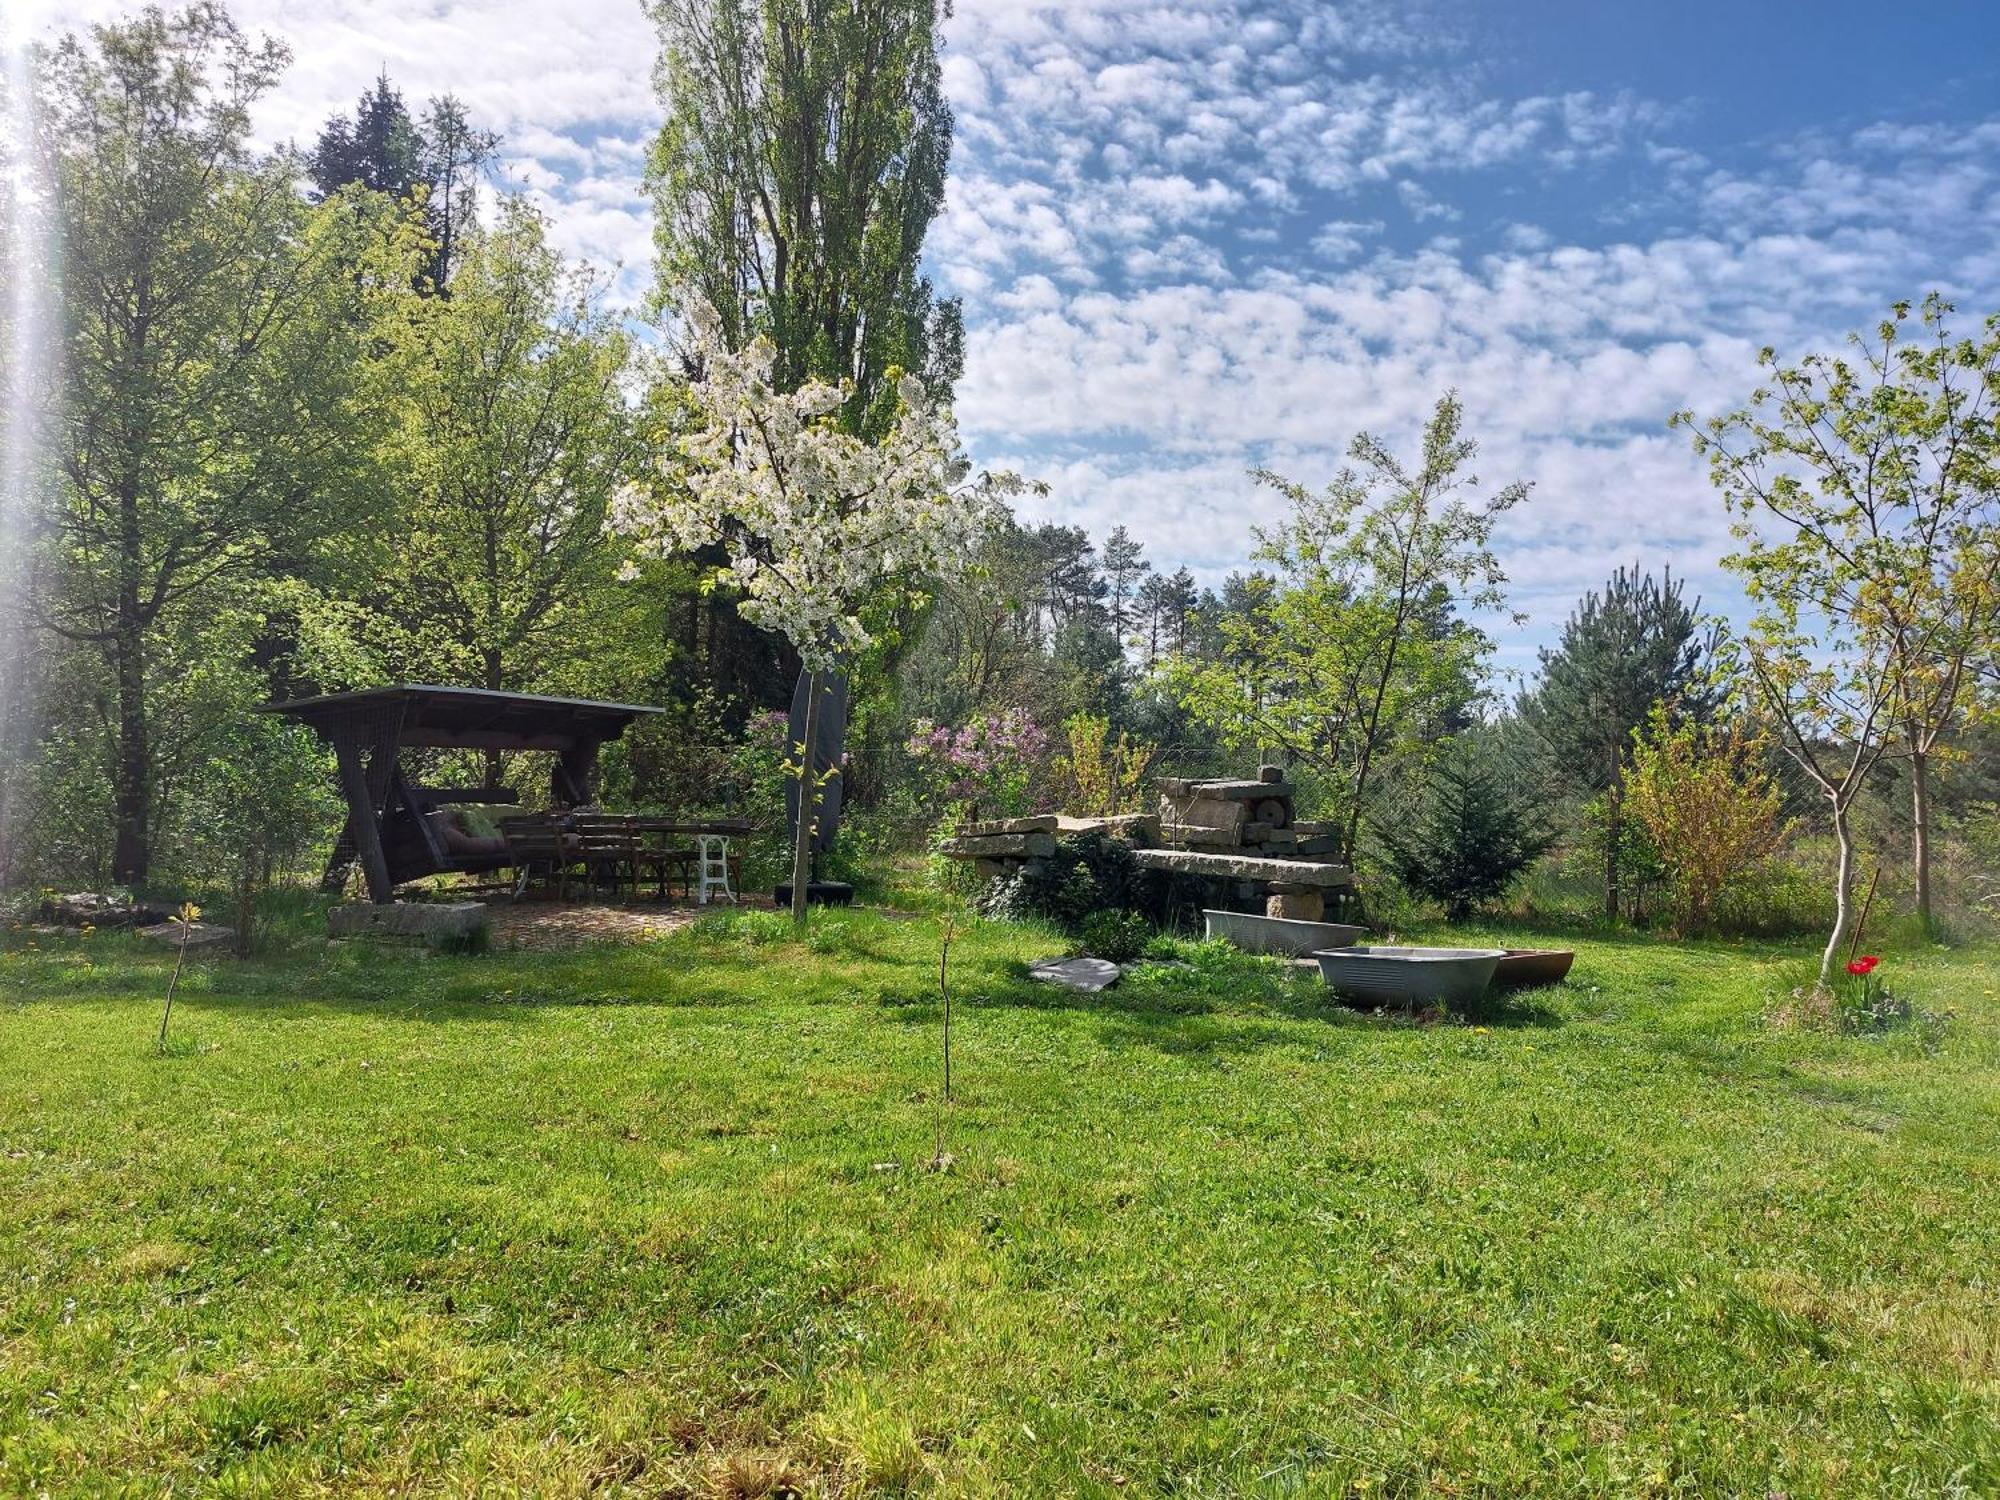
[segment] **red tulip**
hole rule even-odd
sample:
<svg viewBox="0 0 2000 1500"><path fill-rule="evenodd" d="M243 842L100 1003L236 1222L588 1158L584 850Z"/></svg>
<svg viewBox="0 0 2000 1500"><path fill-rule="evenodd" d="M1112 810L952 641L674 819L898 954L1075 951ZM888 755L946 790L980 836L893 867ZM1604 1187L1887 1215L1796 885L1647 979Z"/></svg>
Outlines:
<svg viewBox="0 0 2000 1500"><path fill-rule="evenodd" d="M1851 960L1846 965L1846 970L1850 975L1861 976L1869 972L1870 965L1859 960Z"/></svg>

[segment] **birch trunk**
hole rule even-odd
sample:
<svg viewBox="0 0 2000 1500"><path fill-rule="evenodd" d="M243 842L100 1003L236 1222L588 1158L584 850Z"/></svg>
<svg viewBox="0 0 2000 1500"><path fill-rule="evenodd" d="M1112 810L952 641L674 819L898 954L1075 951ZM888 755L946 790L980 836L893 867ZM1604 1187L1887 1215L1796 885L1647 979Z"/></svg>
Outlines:
<svg viewBox="0 0 2000 1500"><path fill-rule="evenodd" d="M1912 850L1915 905L1922 929L1927 936L1932 935L1932 904L1929 834L1928 755L1921 750L1912 754Z"/></svg>
<svg viewBox="0 0 2000 1500"><path fill-rule="evenodd" d="M1836 890L1836 923L1823 954L1819 977L1821 985L1828 982L1850 925L1852 877L1854 864L1852 834L1846 804L1836 798L1834 806L1834 829L1838 848Z"/></svg>

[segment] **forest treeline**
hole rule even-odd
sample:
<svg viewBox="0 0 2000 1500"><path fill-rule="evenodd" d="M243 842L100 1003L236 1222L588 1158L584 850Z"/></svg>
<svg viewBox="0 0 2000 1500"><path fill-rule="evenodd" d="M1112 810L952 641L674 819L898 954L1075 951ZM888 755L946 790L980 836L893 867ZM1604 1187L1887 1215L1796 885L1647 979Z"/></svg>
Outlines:
<svg viewBox="0 0 2000 1500"><path fill-rule="evenodd" d="M613 307L603 272L560 254L544 217L497 170L505 144L449 96L413 105L383 76L305 146L260 147L251 120L289 64L282 44L245 35L216 3L142 12L38 53L29 164L41 194L11 207L10 274L50 288L41 346L8 340L14 367L38 359L32 504L15 508L34 567L9 607L0 880L148 884L309 876L337 818L322 750L260 703L387 682L447 683L658 704L670 710L613 747L606 798L678 810L769 800L777 780L772 715L789 703L799 663L787 645L739 618L719 552L638 561L606 522L627 487L675 484L669 453L699 369L674 334L694 296L714 307L730 339L770 338L778 380L840 382L839 424L866 438L887 424L905 370L946 400L965 362L964 315L924 274L923 241L943 202L953 123L940 83L936 0L866 0L833 16L795 0L655 0L663 123L649 159L659 282L640 316ZM1930 907L1933 853L1955 913L1979 909L1996 855L1992 642L1959 641L1949 700L1919 724L1905 692L1866 733L1884 741L1847 793L1822 797L1809 756L1853 733L1831 712L1786 726L1756 712L1755 664L1669 575L1640 562L1586 593L1531 683L1500 681L1481 621L1506 605L1495 540L1531 492L1522 482L1475 492L1458 404L1444 394L1412 454L1357 436L1346 469L1322 491L1267 473L1287 519L1246 542L1245 567L1214 587L1148 559L1142 514L1104 536L1002 515L969 568L887 602L853 678L852 850L908 847L967 809L1109 812L1145 805L1150 778L1284 762L1342 838L1379 916L1428 900L1457 915L1514 891L1618 917L1751 927L1821 922L1828 895L1822 866L1785 858L1851 812L1894 900ZM515 771L496 755L453 771L499 784Z"/></svg>

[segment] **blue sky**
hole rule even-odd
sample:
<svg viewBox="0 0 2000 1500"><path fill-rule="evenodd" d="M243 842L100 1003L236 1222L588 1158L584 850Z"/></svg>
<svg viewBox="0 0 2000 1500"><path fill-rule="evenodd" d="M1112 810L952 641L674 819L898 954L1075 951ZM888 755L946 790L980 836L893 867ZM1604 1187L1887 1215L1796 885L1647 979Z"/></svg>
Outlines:
<svg viewBox="0 0 2000 1500"><path fill-rule="evenodd" d="M1320 4L1224 0L1073 0L1061 6L958 0L945 72L959 124L955 178L929 257L940 283L964 298L971 338L958 408L976 457L1048 480L1035 517L1130 528L1162 566L1187 565L1211 582L1246 560L1251 524L1276 512L1244 472L1254 462L1318 483L1358 427L1405 443L1443 388L1462 393L1486 482L1535 481L1499 540L1526 626L1501 626L1503 665L1527 668L1577 596L1622 562L1672 566L1725 611L1735 600L1715 561L1728 545L1726 522L1684 440L1663 425L1677 407L1714 411L1743 398L1761 344L1801 353L1875 321L1891 301L1942 287L1970 317L2000 308L2000 7L1983 4L1621 4L1606 0ZM299 62L258 120L265 136L303 138L383 67L411 98L450 89L508 137L510 179L549 210L565 248L602 266L628 298L649 281L649 224L638 173L659 110L650 88L651 33L635 0L426 0L239 0L239 19L290 39ZM121 8L108 0L42 1L41 25L74 24Z"/></svg>

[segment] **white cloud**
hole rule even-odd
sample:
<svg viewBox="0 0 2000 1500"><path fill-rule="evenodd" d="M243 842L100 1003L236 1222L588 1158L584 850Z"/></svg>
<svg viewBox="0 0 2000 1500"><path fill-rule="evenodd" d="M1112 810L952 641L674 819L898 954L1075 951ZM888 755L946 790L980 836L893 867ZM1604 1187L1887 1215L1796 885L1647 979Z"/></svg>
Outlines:
<svg viewBox="0 0 2000 1500"><path fill-rule="evenodd" d="M1254 201L1265 211L1292 214L1309 193L1349 193L1396 183L1419 218L1450 218L1457 210L1414 177L1532 158L1554 167L1603 158L1659 124L1667 112L1630 97L1577 93L1506 100L1478 97L1435 62L1440 34L1427 27L1430 65L1410 64L1419 44L1404 10L1386 5L1269 8L1242 0L1200 0L1166 9L1151 0L1100 0L1066 5L981 3L962 5L950 27L949 78L968 77L968 87L952 94L960 126L958 193L971 204L1035 183L1051 191L1046 206L1085 254L1118 255ZM971 259L982 266L1014 253L1044 269L1063 263L1049 251L1047 222L1039 214L1019 220L1016 250L1007 220L984 217L974 226ZM947 267L959 259L956 235L967 226L953 220L941 226L935 252ZM1066 269L1088 281L1096 271L1073 260ZM977 58L977 80L957 60Z"/></svg>
<svg viewBox="0 0 2000 1500"><path fill-rule="evenodd" d="M1509 633L1518 658L1558 625L1578 595L1622 563L1671 567L1718 608L1742 603L1718 561L1729 545L1725 516L1685 439L1665 428L1676 409L1716 410L1740 402L1754 383L1757 348L1823 348L1938 280L1987 306L2000 284L1993 244L2000 166L1961 145L1983 133L1898 130L1830 144L1753 177L1709 172L1696 183L1705 230L1595 246L1557 243L1545 228L1503 225L1494 252L1475 258L1437 245L1396 253L1384 246L1354 265L1370 224L1331 220L1313 238L1317 262L1258 267L1231 283L1076 288L1041 282L1033 305L975 325L960 414L978 444L1050 479L1049 512L1099 531L1121 522L1151 541L1161 561L1193 565L1211 583L1248 557L1250 524L1274 519L1275 497L1250 483L1243 469L1255 460L1318 484L1337 467L1345 440L1365 428L1407 446L1440 391L1456 387L1484 449L1478 469L1495 483L1529 477L1536 491L1501 533L1515 604L1532 616L1526 634Z"/></svg>
<svg viewBox="0 0 2000 1500"><path fill-rule="evenodd" d="M650 278L650 207L639 188L645 143L660 113L651 85L653 30L636 0L567 0L558 13L539 0L437 0L421 6L391 6L375 0L231 0L231 14L246 33L275 35L290 45L294 64L256 110L255 127L263 141L310 144L330 114L351 111L358 96L385 70L414 112L430 97L453 92L476 122L503 135L501 176L553 217L555 243L571 256L585 256L607 272L620 261L619 300L636 303ZM64 0L44 16L44 31L74 30L130 13L136 6L116 0Z"/></svg>
<svg viewBox="0 0 2000 1500"><path fill-rule="evenodd" d="M1104 529L1126 523L1168 567L1186 563L1212 582L1247 558L1249 524L1274 518L1274 498L1246 478L1252 461L1323 481L1358 428L1407 443L1441 389L1459 388L1490 479L1534 478L1534 498L1508 522L1503 549L1535 639L1619 562L1672 563L1717 603L1732 598L1714 562L1726 545L1721 514L1686 444L1662 425L1674 408L1732 405L1749 390L1758 346L1820 347L1934 284L1981 311L2000 293L2000 122L1903 121L1736 152L1676 141L1677 111L1629 94L1575 91L1508 97L1480 89L1480 60L1438 15L1384 0L1328 5L1311 0L958 0L942 71L957 118L957 157L929 260L942 286L965 297L971 337L960 417L979 460L1047 477L1053 489L1035 513ZM618 275L615 295L635 305L650 282L650 213L640 179L660 110L652 90L653 33L637 0L434 0L401 8L372 0L234 0L241 23L288 39L298 61L256 117L263 139L307 141L384 69L412 103L449 90L506 139L506 177L552 216L557 245ZM1595 224L1507 190L1585 181ZM129 8L120 0L67 0L45 24L82 25Z"/></svg>
<svg viewBox="0 0 2000 1500"><path fill-rule="evenodd" d="M1405 178L1396 184L1397 195L1412 218L1419 222L1434 219L1451 220L1460 217L1460 211L1451 204L1436 197L1414 181Z"/></svg>

